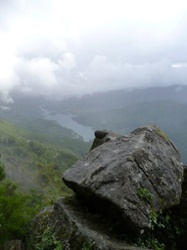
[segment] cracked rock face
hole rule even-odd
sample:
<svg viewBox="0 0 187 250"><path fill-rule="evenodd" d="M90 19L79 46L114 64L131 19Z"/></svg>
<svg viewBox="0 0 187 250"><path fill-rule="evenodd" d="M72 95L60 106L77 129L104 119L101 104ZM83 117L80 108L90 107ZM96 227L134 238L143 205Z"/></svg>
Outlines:
<svg viewBox="0 0 187 250"><path fill-rule="evenodd" d="M181 195L181 185L183 178L183 166L181 162L179 153L173 144L169 139L161 130L154 126L149 126L135 130L127 136L120 136L113 140L108 141L92 150L83 160L79 161L64 173L63 179L67 186L71 188L87 205L103 211L110 216L114 216L118 220L124 223L125 227L135 231L151 227L151 213L166 209L179 204Z"/></svg>

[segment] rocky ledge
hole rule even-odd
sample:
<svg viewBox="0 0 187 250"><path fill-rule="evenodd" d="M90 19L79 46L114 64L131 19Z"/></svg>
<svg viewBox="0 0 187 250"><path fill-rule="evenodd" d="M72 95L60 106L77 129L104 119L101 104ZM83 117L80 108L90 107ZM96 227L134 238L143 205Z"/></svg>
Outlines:
<svg viewBox="0 0 187 250"><path fill-rule="evenodd" d="M32 224L32 236L29 241L33 243L28 246L28 248L33 250L33 244L39 248L42 244L42 239L47 236L50 242L51 239L55 239L47 249L79 250L110 250L139 250L140 248L135 247L131 246L121 239L115 235L112 227L106 227L105 221L101 215L90 213L86 207L84 206L74 197L67 198L65 199L61 197L55 202L54 206L47 209L43 209L34 220ZM62 244L64 248L58 248L58 243ZM42 237L38 237L39 234Z"/></svg>

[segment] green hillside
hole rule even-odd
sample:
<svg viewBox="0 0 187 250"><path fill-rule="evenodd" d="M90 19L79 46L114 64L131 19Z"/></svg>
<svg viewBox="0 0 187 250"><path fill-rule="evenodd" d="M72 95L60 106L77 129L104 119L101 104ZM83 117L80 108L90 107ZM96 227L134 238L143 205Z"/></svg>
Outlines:
<svg viewBox="0 0 187 250"><path fill-rule="evenodd" d="M41 208L53 204L57 197L67 195L70 191L64 184L61 178L64 171L77 161L80 157L88 152L90 144L86 143L71 130L62 127L55 122L51 121L47 121L40 118L17 119L14 119L15 123L1 119L0 122L0 208L0 249L4 249L4 244L10 240L19 239L24 240L27 235L29 225L31 220ZM6 177L4 173L5 169Z"/></svg>
<svg viewBox="0 0 187 250"><path fill-rule="evenodd" d="M1 161L4 163L7 177L17 183L19 190L26 192L29 192L35 190L43 195L46 201L50 201L67 192L67 189L61 179L63 171L69 167L89 150L89 143L85 143L83 140L74 138L69 135L73 132L63 128L61 126L54 122L41 119L35 119L35 121L22 123L19 126L4 120L0 120L0 145Z"/></svg>

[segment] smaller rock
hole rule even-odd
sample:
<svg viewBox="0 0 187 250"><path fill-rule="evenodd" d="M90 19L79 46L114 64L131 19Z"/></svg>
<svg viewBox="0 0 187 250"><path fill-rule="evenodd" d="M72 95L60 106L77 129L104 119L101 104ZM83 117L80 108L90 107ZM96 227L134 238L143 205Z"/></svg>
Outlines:
<svg viewBox="0 0 187 250"><path fill-rule="evenodd" d="M98 130L96 131L95 132L95 137L101 139L103 139L109 132L102 130L104 131Z"/></svg>
<svg viewBox="0 0 187 250"><path fill-rule="evenodd" d="M96 131L95 132L95 138L91 147L90 150L91 151L95 148L109 141L115 140L115 139L120 136L111 131L103 130L98 130Z"/></svg>

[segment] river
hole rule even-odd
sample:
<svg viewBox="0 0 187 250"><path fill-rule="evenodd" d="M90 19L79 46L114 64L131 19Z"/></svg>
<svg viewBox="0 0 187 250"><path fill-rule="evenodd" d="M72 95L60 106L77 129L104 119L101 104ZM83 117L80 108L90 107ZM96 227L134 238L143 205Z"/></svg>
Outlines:
<svg viewBox="0 0 187 250"><path fill-rule="evenodd" d="M92 128L90 127L85 126L73 120L73 115L69 114L65 114L55 113L50 112L42 108L42 113L44 118L50 120L54 120L60 124L63 127L71 129L79 135L83 137L84 141L88 142L89 141L94 139L94 132Z"/></svg>

